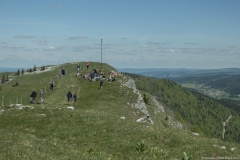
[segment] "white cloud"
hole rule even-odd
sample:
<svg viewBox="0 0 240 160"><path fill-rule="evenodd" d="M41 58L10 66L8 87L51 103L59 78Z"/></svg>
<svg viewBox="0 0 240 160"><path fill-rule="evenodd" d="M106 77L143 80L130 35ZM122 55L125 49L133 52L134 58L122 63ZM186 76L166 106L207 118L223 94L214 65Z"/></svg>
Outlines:
<svg viewBox="0 0 240 160"><path fill-rule="evenodd" d="M16 49L24 49L24 46L18 45L14 46L2 46L3 48Z"/></svg>
<svg viewBox="0 0 240 160"><path fill-rule="evenodd" d="M47 43L47 41L45 40L33 40L30 42L38 43L40 45L46 45Z"/></svg>
<svg viewBox="0 0 240 160"><path fill-rule="evenodd" d="M149 47L147 46L149 45L143 45L140 47L145 48Z"/></svg>
<svg viewBox="0 0 240 160"><path fill-rule="evenodd" d="M77 36L75 37L70 37L67 39L71 40L75 40L84 39L88 39L88 37L86 36Z"/></svg>
<svg viewBox="0 0 240 160"><path fill-rule="evenodd" d="M49 46L50 47L43 49L46 51L52 51L59 50L63 50L67 47L63 46L61 47Z"/></svg>
<svg viewBox="0 0 240 160"><path fill-rule="evenodd" d="M13 38L20 38L27 39L36 38L33 36L29 36L24 35L20 36L16 36Z"/></svg>

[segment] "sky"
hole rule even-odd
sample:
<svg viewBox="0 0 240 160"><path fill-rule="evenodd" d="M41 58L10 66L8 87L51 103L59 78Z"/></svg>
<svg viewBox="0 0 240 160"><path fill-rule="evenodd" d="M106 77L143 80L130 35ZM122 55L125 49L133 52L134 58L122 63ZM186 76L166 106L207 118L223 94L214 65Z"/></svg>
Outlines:
<svg viewBox="0 0 240 160"><path fill-rule="evenodd" d="M70 62L83 62L90 61L106 63L116 68L182 68L197 69L240 68L240 0L0 0L0 67L25 68L36 66L51 65L60 64Z"/></svg>

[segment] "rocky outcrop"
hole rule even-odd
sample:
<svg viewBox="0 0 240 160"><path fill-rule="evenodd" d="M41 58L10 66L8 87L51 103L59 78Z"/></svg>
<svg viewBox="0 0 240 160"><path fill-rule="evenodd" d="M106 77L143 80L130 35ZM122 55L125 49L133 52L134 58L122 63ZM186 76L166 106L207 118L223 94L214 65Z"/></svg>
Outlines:
<svg viewBox="0 0 240 160"><path fill-rule="evenodd" d="M131 105L132 108L136 108L140 110L141 112L145 114L145 116L141 118L138 119L137 122L150 122L148 123L152 124L154 123L149 114L145 104L143 101L143 99L138 89L136 89L135 81L132 79L127 79L129 80L125 83L122 83L122 86L125 86L129 88L133 89L133 92L138 95L137 102L132 104Z"/></svg>

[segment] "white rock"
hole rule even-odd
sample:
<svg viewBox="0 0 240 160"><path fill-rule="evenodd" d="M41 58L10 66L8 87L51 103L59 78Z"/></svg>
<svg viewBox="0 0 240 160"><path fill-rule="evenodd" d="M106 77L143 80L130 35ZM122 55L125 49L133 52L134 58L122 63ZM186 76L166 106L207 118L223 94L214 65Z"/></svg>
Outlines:
<svg viewBox="0 0 240 160"><path fill-rule="evenodd" d="M231 148L229 149L233 152L236 148L234 147L235 148Z"/></svg>
<svg viewBox="0 0 240 160"><path fill-rule="evenodd" d="M73 106L70 106L66 108L69 109L74 110L74 107Z"/></svg>
<svg viewBox="0 0 240 160"><path fill-rule="evenodd" d="M220 147L220 149L227 149L225 148L227 147L224 146Z"/></svg>
<svg viewBox="0 0 240 160"><path fill-rule="evenodd" d="M135 121L140 122L144 122L146 118L147 117L144 117L140 118L137 120Z"/></svg>
<svg viewBox="0 0 240 160"><path fill-rule="evenodd" d="M38 116L46 116L46 114L38 114Z"/></svg>
<svg viewBox="0 0 240 160"><path fill-rule="evenodd" d="M192 132L194 135L199 136L199 133L196 133Z"/></svg>
<svg viewBox="0 0 240 160"><path fill-rule="evenodd" d="M120 117L121 119L125 119L125 117Z"/></svg>

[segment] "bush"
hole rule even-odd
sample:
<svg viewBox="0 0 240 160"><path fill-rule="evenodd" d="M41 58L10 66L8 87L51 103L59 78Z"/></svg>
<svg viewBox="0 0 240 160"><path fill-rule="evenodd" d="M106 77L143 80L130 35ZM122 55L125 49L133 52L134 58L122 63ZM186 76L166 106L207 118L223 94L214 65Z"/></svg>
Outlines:
<svg viewBox="0 0 240 160"><path fill-rule="evenodd" d="M19 86L19 83L17 82L11 87L14 87Z"/></svg>
<svg viewBox="0 0 240 160"><path fill-rule="evenodd" d="M144 103L147 105L149 105L149 100L146 96L146 94L143 94L144 97L143 98Z"/></svg>

